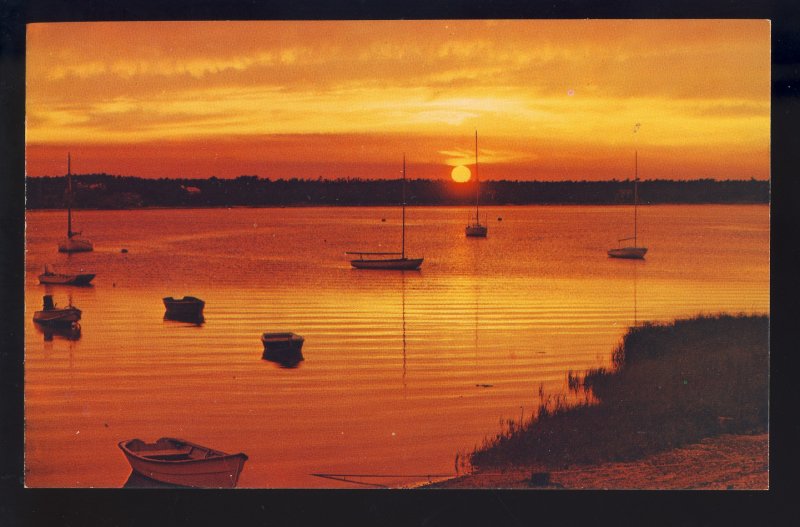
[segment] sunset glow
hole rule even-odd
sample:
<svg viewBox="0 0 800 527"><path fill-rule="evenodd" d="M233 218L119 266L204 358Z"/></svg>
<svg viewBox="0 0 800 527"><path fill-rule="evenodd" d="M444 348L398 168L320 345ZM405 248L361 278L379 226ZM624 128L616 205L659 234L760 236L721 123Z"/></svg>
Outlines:
<svg viewBox="0 0 800 527"><path fill-rule="evenodd" d="M401 153L408 154L409 177L448 179L454 166L474 164L473 134L481 132L481 179L605 179L629 177L631 152L638 148L642 178L769 178L770 28L768 21L727 20L593 21L473 21L62 23L29 25L27 37L27 173L32 176L64 174L67 150L72 152L74 170L151 177L234 177L248 173L263 177L394 178ZM635 138L631 131L637 121L642 126Z"/></svg>

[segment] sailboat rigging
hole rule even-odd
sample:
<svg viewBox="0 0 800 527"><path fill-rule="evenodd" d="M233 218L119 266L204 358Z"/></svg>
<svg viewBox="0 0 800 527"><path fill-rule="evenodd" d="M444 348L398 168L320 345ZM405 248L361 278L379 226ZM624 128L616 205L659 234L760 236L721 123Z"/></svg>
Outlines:
<svg viewBox="0 0 800 527"><path fill-rule="evenodd" d="M375 252L349 251L345 254L358 255L359 258L351 260L351 264L354 268L363 269L388 270L418 270L424 259L422 258L407 258L405 254L405 216L406 198L405 194L406 190L406 167L405 156L403 156L402 204L402 234L401 253L383 252ZM365 254L367 256L400 256L400 258L364 258Z"/></svg>
<svg viewBox="0 0 800 527"><path fill-rule="evenodd" d="M465 230L466 237L487 237L488 227L480 223L479 214L479 200L480 186L478 172L478 140L477 129L475 135L475 183L476 187L475 214L475 222L468 224Z"/></svg>
<svg viewBox="0 0 800 527"><path fill-rule="evenodd" d="M634 240L633 246L615 248L608 251L608 257L630 259L643 259L648 249L645 247L638 247L638 226L637 222L638 216L637 212L638 206L638 151L636 151L635 156L634 200L634 236L617 240L620 242Z"/></svg>
<svg viewBox="0 0 800 527"><path fill-rule="evenodd" d="M86 252L93 251L93 245L91 241L87 239L78 237L82 232L72 230L72 214L73 196L71 166L71 156L68 152L67 196L67 210L68 214L67 233L67 237L58 243L58 251L63 253Z"/></svg>

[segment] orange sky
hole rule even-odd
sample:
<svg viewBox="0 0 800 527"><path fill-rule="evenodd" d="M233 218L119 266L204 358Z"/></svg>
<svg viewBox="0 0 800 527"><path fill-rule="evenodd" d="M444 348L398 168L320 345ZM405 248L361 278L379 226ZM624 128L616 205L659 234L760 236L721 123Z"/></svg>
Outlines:
<svg viewBox="0 0 800 527"><path fill-rule="evenodd" d="M152 177L235 177L246 173L267 177L398 177L403 153L408 157L408 177L449 178L452 166L474 163L474 130L480 134L480 179L603 179L631 177L634 148L639 150L641 178L769 178L770 28L768 21L672 21L456 21L68 23L28 25L27 43L27 173L32 176L65 174L67 151L71 151L75 173L101 172Z"/></svg>

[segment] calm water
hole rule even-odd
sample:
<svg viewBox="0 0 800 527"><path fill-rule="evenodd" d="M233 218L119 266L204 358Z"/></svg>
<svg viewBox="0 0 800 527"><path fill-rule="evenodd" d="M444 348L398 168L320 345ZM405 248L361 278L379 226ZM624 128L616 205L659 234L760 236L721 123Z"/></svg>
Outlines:
<svg viewBox="0 0 800 527"><path fill-rule="evenodd" d="M354 208L79 211L75 223L95 244L95 252L70 256L56 253L57 242L66 229L65 212L31 212L27 217L25 397L27 486L122 486L131 472L116 443L127 438L181 437L231 452L244 451L250 456L240 480L240 487L348 487L353 485L315 477L311 473L409 475L361 481L407 486L427 480L416 475L453 473L455 453L468 451L499 430L501 420L527 418L538 403L539 385L549 394L566 393L566 372L606 365L624 330L635 322L726 311L767 313L769 309L769 210L767 206L653 206L640 209L641 241L650 248L645 262L609 259L604 252L631 231L629 207L487 207L489 238L465 239L466 208L409 208L406 253L426 257L421 272L351 270L344 250L397 250L401 239L398 208ZM60 306L71 301L83 311L81 339L47 338L31 321L44 293L52 293ZM261 332L290 330L305 336L304 362L292 370L261 360ZM189 294L207 301L203 326L164 321L161 297ZM45 262L64 270L97 272L93 288L43 287L36 278Z"/></svg>

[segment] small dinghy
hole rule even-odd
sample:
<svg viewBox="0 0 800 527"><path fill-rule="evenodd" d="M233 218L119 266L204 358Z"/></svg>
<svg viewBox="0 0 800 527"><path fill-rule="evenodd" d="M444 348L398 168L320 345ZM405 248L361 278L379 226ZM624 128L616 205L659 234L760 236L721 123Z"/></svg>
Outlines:
<svg viewBox="0 0 800 527"><path fill-rule="evenodd" d="M301 350L305 340L302 336L289 332L277 332L275 333L263 333L261 339L264 349L262 359L277 362L287 367L296 366L299 362L304 360Z"/></svg>
<svg viewBox="0 0 800 527"><path fill-rule="evenodd" d="M45 266L44 272L38 276L40 284L57 285L74 285L78 286L89 285L95 276L95 274L87 273L80 273L76 274L66 273L58 273L54 272L47 266Z"/></svg>
<svg viewBox="0 0 800 527"><path fill-rule="evenodd" d="M64 308L60 308L55 305L52 295L43 295L43 309L34 313L33 321L39 324L57 326L71 326L77 323L81 318L81 310L71 305Z"/></svg>
<svg viewBox="0 0 800 527"><path fill-rule="evenodd" d="M119 447L127 459L133 471L147 478L174 485L203 488L232 488L236 486L239 476L248 457L245 453L229 454L180 439L163 437L152 443L147 443L139 439L132 439L120 442Z"/></svg>
<svg viewBox="0 0 800 527"><path fill-rule="evenodd" d="M195 322L203 320L203 311L205 303L203 300L192 296L186 296L180 299L176 299L172 297L167 297L163 298L163 302L166 309L165 318L173 320Z"/></svg>

